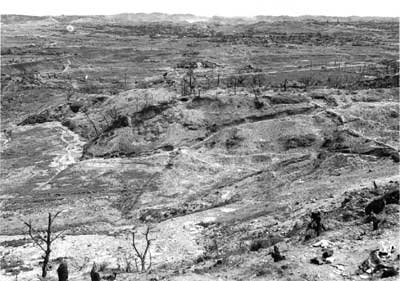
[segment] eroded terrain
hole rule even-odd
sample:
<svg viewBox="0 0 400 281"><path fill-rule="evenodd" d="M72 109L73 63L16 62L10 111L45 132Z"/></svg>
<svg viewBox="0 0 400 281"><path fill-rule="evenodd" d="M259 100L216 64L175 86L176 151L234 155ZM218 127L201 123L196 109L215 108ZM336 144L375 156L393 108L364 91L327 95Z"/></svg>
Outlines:
<svg viewBox="0 0 400 281"><path fill-rule="evenodd" d="M39 280L41 253L28 237L23 221L31 220L37 228L45 228L47 212L62 211L55 224L55 231L66 231L61 239L54 242L48 279L55 281L57 261L64 256L68 260L71 281L88 280L92 263L106 264L102 277L120 280L216 280L348 280L379 279L383 271L369 272L359 268L372 251L388 244L395 246L386 261L387 266L399 267L399 201L399 170L398 21L363 21L335 22L298 20L270 22L262 21L239 23L211 21L190 24L186 22L138 22L123 18L77 17L36 18L4 16L2 20L1 164L0 191L0 278L7 280ZM124 272L132 260L131 231L143 232L146 226L151 226L152 269L148 273ZM385 210L378 212L379 228L374 230L365 209L369 202L397 190L397 201L385 201ZM318 237L308 235L309 214L320 210L326 230ZM333 250L332 262L318 265L309 261L323 253L317 243L328 239ZM276 263L268 253L277 245L286 259ZM65 31L66 25L74 25L74 32Z"/></svg>

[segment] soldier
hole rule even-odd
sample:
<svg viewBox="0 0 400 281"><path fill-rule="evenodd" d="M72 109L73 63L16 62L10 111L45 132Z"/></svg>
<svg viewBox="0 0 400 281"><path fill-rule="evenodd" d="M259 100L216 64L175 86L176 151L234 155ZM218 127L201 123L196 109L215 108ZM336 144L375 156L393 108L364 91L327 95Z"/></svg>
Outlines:
<svg viewBox="0 0 400 281"><path fill-rule="evenodd" d="M373 229L375 231L379 229L379 225L381 222L381 221L377 216L376 214L372 213L370 213L369 218L370 221L372 221Z"/></svg>
<svg viewBox="0 0 400 281"><path fill-rule="evenodd" d="M278 262L282 260L285 260L286 259L284 255L283 257L280 252L278 247L275 244L274 249L274 251L269 253L269 255L271 255L274 260L274 262Z"/></svg>
<svg viewBox="0 0 400 281"><path fill-rule="evenodd" d="M67 281L68 279L68 267L67 263L63 258L57 270L58 278L59 281Z"/></svg>
<svg viewBox="0 0 400 281"><path fill-rule="evenodd" d="M369 203L365 208L365 212L367 215L371 215L373 213L377 214L383 211L385 207L386 203L385 199L383 198L378 198Z"/></svg>
<svg viewBox="0 0 400 281"><path fill-rule="evenodd" d="M321 223L321 213L318 211L311 213L311 218L312 220L308 226L308 229L313 229L315 232L317 237L318 236L319 236L323 230L326 231L326 227Z"/></svg>
<svg viewBox="0 0 400 281"><path fill-rule="evenodd" d="M284 91L288 90L287 89L287 85L288 81L289 80L285 79L283 85Z"/></svg>
<svg viewBox="0 0 400 281"><path fill-rule="evenodd" d="M97 271L97 267L96 263L93 263L93 265L90 273L91 279L91 281L100 281L100 276L98 272Z"/></svg>

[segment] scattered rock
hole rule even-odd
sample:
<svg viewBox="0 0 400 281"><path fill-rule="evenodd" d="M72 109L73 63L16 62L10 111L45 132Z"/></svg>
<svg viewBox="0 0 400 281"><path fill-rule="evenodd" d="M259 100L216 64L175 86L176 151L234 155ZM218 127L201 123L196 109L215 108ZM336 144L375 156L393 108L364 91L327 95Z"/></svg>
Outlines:
<svg viewBox="0 0 400 281"><path fill-rule="evenodd" d="M369 274L373 274L378 272L382 272L382 276L383 275L387 277L394 276L394 274L398 273L398 269L394 268L390 263L393 262L391 255L394 251L394 247L387 243L382 243L379 249L376 249L372 251L367 259L363 261L363 263L358 267L361 271Z"/></svg>
<svg viewBox="0 0 400 281"><path fill-rule="evenodd" d="M76 113L79 112L80 108L84 105L80 102L72 102L68 104L70 105L69 106L72 112Z"/></svg>
<svg viewBox="0 0 400 281"><path fill-rule="evenodd" d="M379 256L383 256L388 258L391 257L391 254L394 253L395 249L393 245L389 243L386 243L382 242L379 248Z"/></svg>
<svg viewBox="0 0 400 281"><path fill-rule="evenodd" d="M310 262L312 264L320 265L324 264L324 263L322 259L318 257L315 257L311 259Z"/></svg>
<svg viewBox="0 0 400 281"><path fill-rule="evenodd" d="M399 269L394 267L388 267L390 268L385 268L382 273L381 276L381 278L386 278L395 276L399 275Z"/></svg>

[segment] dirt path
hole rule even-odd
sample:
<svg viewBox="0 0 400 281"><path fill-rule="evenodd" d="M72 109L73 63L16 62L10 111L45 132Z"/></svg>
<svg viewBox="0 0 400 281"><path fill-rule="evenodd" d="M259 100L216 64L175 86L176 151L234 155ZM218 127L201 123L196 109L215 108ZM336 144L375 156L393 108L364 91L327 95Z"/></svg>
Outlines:
<svg viewBox="0 0 400 281"><path fill-rule="evenodd" d="M54 165L59 172L63 170L70 165L76 163L82 152L82 148L84 144L80 139L79 135L72 132L64 127L60 125L62 132L60 138L62 142L66 145L65 153L61 155L54 160Z"/></svg>
<svg viewBox="0 0 400 281"><path fill-rule="evenodd" d="M314 66L310 68L310 67L299 68L287 70L264 71L256 72L249 72L238 74L233 73L225 76L221 76L220 78L225 78L235 76L251 75L268 74L279 74L284 73L301 72L305 72L321 70L345 69L348 68L361 67L365 66L365 63L360 63L356 64L344 64L333 66Z"/></svg>
<svg viewBox="0 0 400 281"><path fill-rule="evenodd" d="M60 138L63 144L65 144L65 150L58 155L56 157L49 166L56 170L56 174L50 178L47 182L42 185L41 188L52 182L52 180L56 178L60 173L66 169L71 165L78 162L80 157L82 153L84 142L80 139L79 135L62 126L59 122L55 122L53 126L58 130L61 130L61 134Z"/></svg>

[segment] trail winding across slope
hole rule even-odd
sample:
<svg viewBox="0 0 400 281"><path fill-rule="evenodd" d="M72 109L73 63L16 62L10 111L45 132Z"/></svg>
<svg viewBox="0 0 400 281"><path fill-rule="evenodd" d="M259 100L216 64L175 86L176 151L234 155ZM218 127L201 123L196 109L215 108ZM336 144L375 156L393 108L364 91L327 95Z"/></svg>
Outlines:
<svg viewBox="0 0 400 281"><path fill-rule="evenodd" d="M66 169L71 165L77 162L81 155L84 143L80 138L78 134L74 133L57 122L58 123L55 128L61 129L61 134L60 138L62 143L66 145L65 150L54 159L50 165L50 167L56 169L56 174L49 179L43 186L45 186L50 183L51 183L53 179L57 177L60 173Z"/></svg>

